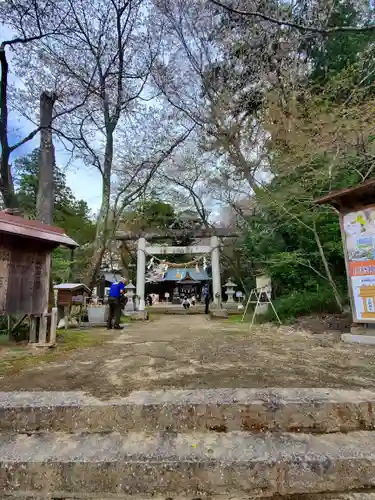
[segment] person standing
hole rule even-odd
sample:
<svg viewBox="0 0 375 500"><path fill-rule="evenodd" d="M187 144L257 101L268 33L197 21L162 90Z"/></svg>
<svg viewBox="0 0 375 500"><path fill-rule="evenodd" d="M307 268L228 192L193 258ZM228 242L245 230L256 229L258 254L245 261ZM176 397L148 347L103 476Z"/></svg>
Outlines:
<svg viewBox="0 0 375 500"><path fill-rule="evenodd" d="M121 311L121 300L125 293L125 278L120 278L120 280L111 284L109 291L108 299L109 311L107 325L107 329L112 329L112 322L114 318L114 329L121 329L120 325Z"/></svg>
<svg viewBox="0 0 375 500"><path fill-rule="evenodd" d="M203 288L203 294L205 306L205 314L208 314L209 312L210 293L209 286L208 284L205 284Z"/></svg>

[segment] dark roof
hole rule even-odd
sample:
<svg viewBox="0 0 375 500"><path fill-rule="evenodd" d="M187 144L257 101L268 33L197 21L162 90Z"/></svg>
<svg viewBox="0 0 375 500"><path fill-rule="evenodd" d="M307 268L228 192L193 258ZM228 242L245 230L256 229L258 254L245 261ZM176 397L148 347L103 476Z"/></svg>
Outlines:
<svg viewBox="0 0 375 500"><path fill-rule="evenodd" d="M329 204L339 209L352 208L360 206L360 205L364 206L375 203L375 179L371 179L356 186L343 189L342 190L334 191L326 195L315 200L315 204Z"/></svg>
<svg viewBox="0 0 375 500"><path fill-rule="evenodd" d="M84 284L82 283L62 283L57 285L56 286L55 284L54 289L59 290L66 290L73 291L81 288L85 291L89 293L91 293L90 289Z"/></svg>
<svg viewBox="0 0 375 500"><path fill-rule="evenodd" d="M183 283L181 284L188 283L197 283L201 282L199 280L195 280L191 277L189 272L187 270L185 274L184 272L183 278L182 276L178 281L178 283Z"/></svg>
<svg viewBox="0 0 375 500"><path fill-rule="evenodd" d="M80 246L77 243L66 235L63 229L40 222L40 221L24 219L23 217L12 215L3 211L0 211L0 233L5 233L36 240L45 241L57 245L63 245L72 248Z"/></svg>

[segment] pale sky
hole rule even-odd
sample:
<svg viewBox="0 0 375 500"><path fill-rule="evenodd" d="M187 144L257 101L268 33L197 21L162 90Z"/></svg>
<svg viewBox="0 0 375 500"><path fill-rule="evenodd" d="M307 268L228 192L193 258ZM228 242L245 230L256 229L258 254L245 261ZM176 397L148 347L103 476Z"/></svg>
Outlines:
<svg viewBox="0 0 375 500"><path fill-rule="evenodd" d="M56 153L56 161L58 165L66 174L68 186L72 189L73 193L76 198L85 200L93 212L97 212L100 207L102 178L97 169L87 167L81 161L70 162L70 156L65 150L62 144L54 138ZM10 110L9 119L9 141L11 145L18 141L33 130L34 126L24 118L16 114ZM11 159L13 160L18 157L29 153L40 144L38 135L34 139L15 151ZM0 41L8 39L12 37L12 31L0 23L1 36ZM22 82L18 81L16 77L11 72L9 80L13 84L22 86ZM11 51L7 49L7 57L11 67Z"/></svg>
<svg viewBox="0 0 375 500"><path fill-rule="evenodd" d="M86 201L93 213L97 212L100 207L101 197L101 188L102 182L101 175L95 167L89 168L79 161L71 162L69 154L61 143L54 138L56 161L57 165L65 172L66 176L67 184L71 189L75 197ZM29 133L34 127L22 119L17 119L17 134L10 133L10 143L12 144ZM36 136L34 139L15 151L11 158L13 160L18 157L23 156L29 153L35 148L39 146L39 136ZM15 122L10 121L10 129Z"/></svg>
<svg viewBox="0 0 375 500"><path fill-rule="evenodd" d="M102 179L98 170L94 167L85 166L82 162L77 161L71 164L69 163L70 157L61 145L57 144L56 147L56 159L59 166L65 171L68 185L72 190L74 195L77 199L81 199L85 200L90 208L94 213L98 211L100 207L101 199Z"/></svg>

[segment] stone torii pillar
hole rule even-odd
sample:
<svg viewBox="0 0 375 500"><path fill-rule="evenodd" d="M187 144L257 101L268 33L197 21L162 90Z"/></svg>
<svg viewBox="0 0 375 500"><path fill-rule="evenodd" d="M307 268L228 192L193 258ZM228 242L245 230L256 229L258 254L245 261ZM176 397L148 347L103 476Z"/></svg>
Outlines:
<svg viewBox="0 0 375 500"><path fill-rule="evenodd" d="M146 239L142 237L138 239L137 260L137 269L136 290L136 294L138 298L138 307L139 311L145 311L145 278L146 256Z"/></svg>
<svg viewBox="0 0 375 500"><path fill-rule="evenodd" d="M220 264L220 255L219 240L217 236L211 236L211 256L212 278L213 301L216 307L221 308L221 287Z"/></svg>

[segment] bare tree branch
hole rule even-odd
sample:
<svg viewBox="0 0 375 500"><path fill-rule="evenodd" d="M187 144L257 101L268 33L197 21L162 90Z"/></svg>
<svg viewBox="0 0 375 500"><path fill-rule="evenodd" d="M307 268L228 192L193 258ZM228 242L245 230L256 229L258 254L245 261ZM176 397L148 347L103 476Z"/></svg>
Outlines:
<svg viewBox="0 0 375 500"><path fill-rule="evenodd" d="M157 170L188 137L196 126L194 125L180 136L165 150L160 152L157 160L153 162L147 161L142 162L140 167L131 178L128 182L118 193L116 199L115 206L117 208L120 198L132 184L140 170L146 165L151 165L145 180L143 180L142 185L138 187L129 194L116 211L116 215L117 219L123 212L126 206L129 205L136 200L140 193L145 190Z"/></svg>
<svg viewBox="0 0 375 500"><path fill-rule="evenodd" d="M283 19L280 19L269 16L258 11L246 11L235 8L216 0L207 0L211 3L233 14L248 17L253 17L261 19L280 26L287 26L301 31L314 33L318 34L327 35L343 32L352 33L362 33L375 31L375 25L363 26L358 27L354 26L337 26L330 28L322 28L304 25Z"/></svg>

